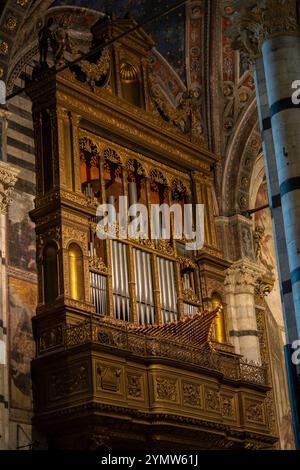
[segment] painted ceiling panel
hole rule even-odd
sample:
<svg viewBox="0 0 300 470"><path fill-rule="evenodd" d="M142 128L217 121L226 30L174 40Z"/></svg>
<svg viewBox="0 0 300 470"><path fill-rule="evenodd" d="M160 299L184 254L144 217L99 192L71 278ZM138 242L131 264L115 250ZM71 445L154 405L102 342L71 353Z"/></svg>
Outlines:
<svg viewBox="0 0 300 470"><path fill-rule="evenodd" d="M159 51L176 71L184 83L186 83L185 55L184 51L185 45L185 8L181 7L168 15L159 19L144 28L152 37L156 44ZM115 15L121 18L129 12L134 19L140 22L156 14L177 3L178 0L78 0L56 0L51 6L77 6L89 8Z"/></svg>

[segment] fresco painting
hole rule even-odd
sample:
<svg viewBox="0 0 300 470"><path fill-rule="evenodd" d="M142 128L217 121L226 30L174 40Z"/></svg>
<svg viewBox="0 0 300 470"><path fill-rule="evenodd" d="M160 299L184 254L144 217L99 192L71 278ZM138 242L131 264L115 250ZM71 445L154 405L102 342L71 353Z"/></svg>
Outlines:
<svg viewBox="0 0 300 470"><path fill-rule="evenodd" d="M31 386L30 363L34 356L34 345L31 320L35 312L37 300L37 288L35 284L18 278L9 277L9 314L10 336L10 354L9 358L10 378L10 387L11 407L30 410L32 405Z"/></svg>

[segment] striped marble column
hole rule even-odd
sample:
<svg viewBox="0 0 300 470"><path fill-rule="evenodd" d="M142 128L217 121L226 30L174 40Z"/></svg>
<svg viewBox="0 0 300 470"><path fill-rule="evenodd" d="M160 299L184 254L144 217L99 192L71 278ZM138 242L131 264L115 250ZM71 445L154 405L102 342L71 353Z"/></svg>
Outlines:
<svg viewBox="0 0 300 470"><path fill-rule="evenodd" d="M292 103L291 95L294 90L290 87L295 80L300 80L300 37L296 35L283 35L268 38L262 45L262 52L272 131L275 152L277 173L278 177L286 243L289 263L290 279L293 295L295 312L296 338L300 338L300 154L300 109Z"/></svg>
<svg viewBox="0 0 300 470"><path fill-rule="evenodd" d="M265 76L264 64L261 56L256 61L254 75L256 89L257 103L261 133L263 153L265 164L265 168L271 212L274 234L275 248L277 259L277 264L281 290L281 295L284 313L286 337L287 343L292 343L297 337L297 329L290 274L287 252L287 248L284 230L282 229L284 225L276 160L271 122Z"/></svg>

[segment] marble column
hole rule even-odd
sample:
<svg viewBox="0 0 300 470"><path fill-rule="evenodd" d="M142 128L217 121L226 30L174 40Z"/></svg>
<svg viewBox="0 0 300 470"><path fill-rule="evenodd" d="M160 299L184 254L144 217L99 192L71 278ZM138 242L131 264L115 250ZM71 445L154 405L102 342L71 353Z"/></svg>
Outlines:
<svg viewBox="0 0 300 470"><path fill-rule="evenodd" d="M247 259L243 259L235 262L227 271L225 282L228 326L230 339L235 348L235 352L242 355L246 360L261 364L261 356L257 329L255 303L255 289L258 280L263 274L263 269L253 262Z"/></svg>
<svg viewBox="0 0 300 470"><path fill-rule="evenodd" d="M256 58L254 74L256 89L259 119L262 141L262 145L265 164L265 168L274 234L274 242L277 260L277 264L284 315L285 327L287 343L292 343L297 337L297 331L296 318L292 291L285 233L283 229L284 224L281 200L280 195L280 189L277 170L274 144L270 118L269 113L269 105L267 91L264 65L262 57Z"/></svg>
<svg viewBox="0 0 300 470"><path fill-rule="evenodd" d="M299 156L300 140L300 115L299 106L292 104L292 83L296 80L300 80L300 32L298 20L296 0L254 0L250 2L236 2L234 6L234 13L232 17L232 27L228 30L228 34L231 38L233 47L242 51L247 55L253 66L257 65L256 77L258 102L262 105L261 110L263 134L263 139L269 139L266 131L271 130L274 149L275 158L272 158L272 146L267 142L265 147L266 159L269 174L274 176L273 184L270 188L273 204L281 205L283 225L280 232L284 231L289 272L286 272L286 264L279 264L287 306L289 303L288 294L292 292L293 309L288 311L286 318L287 333L290 341L296 338L300 338L300 160ZM277 245L284 254L284 243L279 238L280 229L275 235ZM268 112L266 112L266 98L268 105ZM274 183L277 177L278 187Z"/></svg>
<svg viewBox="0 0 300 470"><path fill-rule="evenodd" d="M7 210L10 200L10 196L16 182L19 171L12 168L5 162L0 161L0 254L1 258L0 267L0 449L4 450L9 448L9 400L8 377L8 365L7 361L8 353L8 342L7 338L8 324L8 302L7 295L8 289L7 280L6 263L7 257L6 252L7 222Z"/></svg>

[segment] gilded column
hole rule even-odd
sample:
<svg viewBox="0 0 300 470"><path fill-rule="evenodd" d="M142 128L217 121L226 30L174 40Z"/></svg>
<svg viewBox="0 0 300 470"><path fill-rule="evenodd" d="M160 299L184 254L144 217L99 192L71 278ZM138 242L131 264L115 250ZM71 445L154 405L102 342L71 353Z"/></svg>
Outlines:
<svg viewBox="0 0 300 470"><path fill-rule="evenodd" d="M8 378L7 352L8 346L7 331L8 317L7 302L8 304L7 294L8 286L7 282L6 261L7 256L6 253L7 217L6 213L10 200L10 196L17 180L18 170L14 170L6 163L0 161L0 251L1 255L0 272L0 449L7 449L9 440L9 401Z"/></svg>

